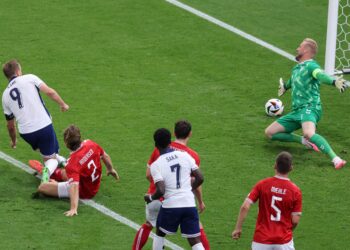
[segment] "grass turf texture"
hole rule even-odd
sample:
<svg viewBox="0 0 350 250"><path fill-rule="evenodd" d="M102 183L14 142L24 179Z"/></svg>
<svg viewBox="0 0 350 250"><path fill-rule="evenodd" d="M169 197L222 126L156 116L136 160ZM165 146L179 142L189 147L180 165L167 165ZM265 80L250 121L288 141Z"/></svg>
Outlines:
<svg viewBox="0 0 350 250"><path fill-rule="evenodd" d="M350 219L347 210L349 206L349 170L334 171L326 156L305 150L301 145L266 142L262 131L274 120L264 115L264 104L269 98L276 97L278 77L288 77L294 63L284 58L163 1L157 0L142 1L119 0L100 3L93 1L64 2L60 1L2 1L0 29L2 29L0 59L1 63L13 57L20 59L24 73L35 73L57 90L71 107L69 113L60 113L56 104L44 97L47 106L51 112L64 156L69 152L63 148L62 131L72 122L81 128L83 136L99 142L111 156L121 176L120 182L104 177L96 201L141 224L144 220L143 195L148 186L145 176L145 165L153 148L152 136L154 129L165 126L171 129L177 119L186 118L193 123L193 136L189 145L199 152L205 177L204 196L207 209L201 218L213 249L249 249L255 224L256 207L249 213L240 242L233 242L230 237L240 205L252 186L259 180L273 174L272 166L275 155L282 150L289 150L294 156L296 166L290 178L304 191L304 214L294 236L297 249L346 249L349 241ZM65 218L62 213L69 208L68 202L51 199L32 200L30 196L38 184L37 179L1 161L0 166L1 203L0 216L4 222L0 224L1 246L8 249L47 249L55 246L65 250L74 246L87 249L130 249L135 232L88 207L80 204L79 217ZM325 46L327 1L279 1L278 6L272 1L201 1L193 0L186 3L292 53L303 38L308 36L319 40L321 52ZM350 98L348 93L341 95L334 89L322 86L324 116L318 128L319 133L325 136L337 152L347 160L350 141L346 127L349 122L346 112ZM40 159L20 138L16 151L10 149L4 120L0 123L1 150L24 162L30 159ZM188 250L187 242L177 236L168 238ZM288 94L282 98L288 112L290 106L290 98ZM323 52L318 59L323 62ZM3 78L3 89L7 81ZM152 248L149 242L146 249Z"/></svg>

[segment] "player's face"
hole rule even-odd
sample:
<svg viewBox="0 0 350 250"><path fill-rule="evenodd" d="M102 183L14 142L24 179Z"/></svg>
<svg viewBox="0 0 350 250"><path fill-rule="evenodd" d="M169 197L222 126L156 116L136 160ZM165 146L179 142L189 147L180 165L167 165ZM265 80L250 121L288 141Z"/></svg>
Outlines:
<svg viewBox="0 0 350 250"><path fill-rule="evenodd" d="M304 42L302 42L299 46L296 51L297 52L296 55L295 59L298 61L300 61L300 60L304 55L306 51L306 45L305 47L306 43Z"/></svg>

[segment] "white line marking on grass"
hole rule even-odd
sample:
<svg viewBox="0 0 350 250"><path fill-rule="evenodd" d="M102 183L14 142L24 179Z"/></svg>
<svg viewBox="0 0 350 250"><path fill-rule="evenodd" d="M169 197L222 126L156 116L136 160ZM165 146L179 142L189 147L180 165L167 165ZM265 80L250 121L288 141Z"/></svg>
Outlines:
<svg viewBox="0 0 350 250"><path fill-rule="evenodd" d="M257 44L270 50L290 60L295 61L295 56L287 52L280 49L275 46L268 43L245 32L228 24L213 17L192 7L191 7L176 0L164 0L169 3L174 5L185 10L206 20L217 25L238 35Z"/></svg>
<svg viewBox="0 0 350 250"><path fill-rule="evenodd" d="M136 230L140 229L140 225L130 220L102 205L92 200L88 200L80 199L82 203L95 209L107 216L111 217L111 218L132 228ZM4 153L4 152L0 151L0 158L23 170L28 173L33 175L36 171L35 171L25 164ZM177 245L167 240L165 240L165 245L171 249L176 250L184 250L184 249ZM153 239L155 235L154 233L151 233L150 237ZM41 178L38 175L37 178Z"/></svg>

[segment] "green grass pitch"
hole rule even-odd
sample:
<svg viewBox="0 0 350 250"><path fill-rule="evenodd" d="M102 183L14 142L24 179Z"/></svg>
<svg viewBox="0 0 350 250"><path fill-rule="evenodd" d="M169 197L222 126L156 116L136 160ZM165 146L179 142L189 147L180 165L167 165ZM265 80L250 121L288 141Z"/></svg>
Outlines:
<svg viewBox="0 0 350 250"><path fill-rule="evenodd" d="M300 145L268 142L264 137L264 128L274 120L263 113L266 100L276 96L279 77L287 78L294 63L272 52L178 8L162 0L48 1L16 1L2 0L0 10L0 63L15 57L21 61L24 73L35 73L59 92L72 109L62 114L56 104L44 97L47 107L51 112L63 155L69 155L62 142L62 132L71 122L79 126L83 136L100 143L110 155L122 179L117 183L111 178L104 177L96 201L140 224L145 220L143 196L149 184L145 178L145 166L153 147L152 134L157 127L172 128L175 121L184 117L193 123L193 135L189 145L200 153L205 181L203 188L207 209L201 218L213 250L234 249L249 249L257 215L256 205L251 211L244 225L242 239L233 242L230 237L240 205L257 180L273 175L272 163L278 151L287 150L294 154L295 164L291 179L303 190L304 206L301 221L293 237L297 250L324 249L340 250L349 249L350 221L348 210L350 206L349 167L336 172L326 156L306 150ZM80 205L79 216L67 219L63 214L69 207L69 202L52 199L32 199L31 196L40 180L0 160L0 249L130 249L135 233L133 229L117 222L87 206ZM292 54L303 38L312 37L318 41L320 52L317 59L323 65L326 34L327 0L285 1L182 0L187 4L247 32ZM333 88L322 86L324 116L318 128L319 133L325 136L337 152L348 161L350 148L349 127L349 92L341 95ZM40 159L21 138L15 151L10 149L5 119L0 122L0 150L25 163L30 159ZM178 235L167 238L186 249L190 249L186 241ZM288 94L281 99L290 110L290 98ZM1 77L2 90L6 85L5 77ZM151 239L145 249L151 249Z"/></svg>

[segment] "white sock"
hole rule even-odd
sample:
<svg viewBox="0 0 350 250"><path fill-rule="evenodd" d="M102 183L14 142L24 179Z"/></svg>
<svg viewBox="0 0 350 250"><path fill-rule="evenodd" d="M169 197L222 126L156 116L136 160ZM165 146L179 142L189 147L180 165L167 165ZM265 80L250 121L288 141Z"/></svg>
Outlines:
<svg viewBox="0 0 350 250"><path fill-rule="evenodd" d="M204 248L202 244L203 243L197 243L197 244L192 246L192 250L204 250Z"/></svg>
<svg viewBox="0 0 350 250"><path fill-rule="evenodd" d="M66 158L58 154L56 154L56 158L58 162L59 165L66 162Z"/></svg>
<svg viewBox="0 0 350 250"><path fill-rule="evenodd" d="M153 248L151 249L156 250L163 250L164 242L165 237L161 237L156 235L154 237L153 244Z"/></svg>
<svg viewBox="0 0 350 250"><path fill-rule="evenodd" d="M302 137L302 144L304 145L308 145L308 140L306 139L304 138L306 137Z"/></svg>
<svg viewBox="0 0 350 250"><path fill-rule="evenodd" d="M58 163L57 159L49 159L44 163L45 167L49 170L49 175L51 176L56 169L58 165Z"/></svg>
<svg viewBox="0 0 350 250"><path fill-rule="evenodd" d="M343 160L338 156L337 156L335 157L334 157L332 161L335 165L341 161Z"/></svg>

